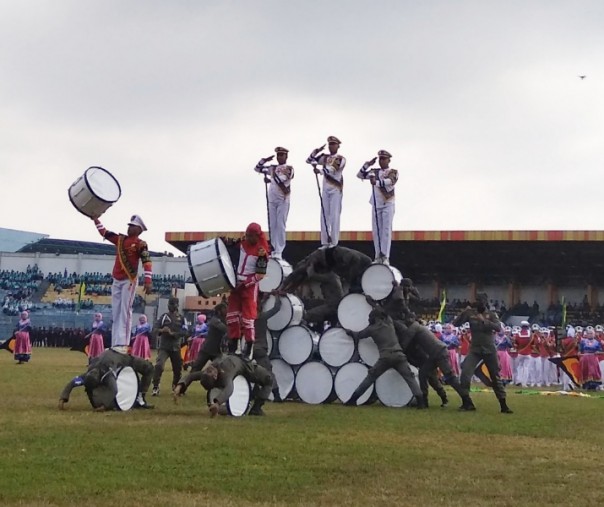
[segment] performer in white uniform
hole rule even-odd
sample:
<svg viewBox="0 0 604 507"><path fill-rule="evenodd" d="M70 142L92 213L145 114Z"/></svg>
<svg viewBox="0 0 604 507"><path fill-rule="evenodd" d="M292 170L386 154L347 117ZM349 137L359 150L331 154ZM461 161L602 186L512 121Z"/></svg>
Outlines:
<svg viewBox="0 0 604 507"><path fill-rule="evenodd" d="M324 146L313 150L305 162L312 164L315 174L323 174L323 184L321 196L322 201L321 220L321 243L324 247L337 245L339 240L340 228L340 218L342 206L343 186L343 172L346 162L346 158L337 153L340 146L341 142L336 136L330 136L327 138L329 154L324 154L320 153ZM321 170L316 166L322 166Z"/></svg>
<svg viewBox="0 0 604 507"><path fill-rule="evenodd" d="M398 171L389 167L392 155L385 150L379 150L378 155L379 168L370 168L375 163L376 158L366 162L357 174L358 178L370 181L373 187L370 202L373 208L372 219L372 227L376 261L389 265L390 250L391 246L393 218L395 210L395 186L398 180Z"/></svg>
<svg viewBox="0 0 604 507"><path fill-rule="evenodd" d="M288 150L282 147L277 147L275 150L278 164L266 165L275 157L273 156L261 159L255 167L256 171L265 175L270 181L268 194L269 216L269 225L270 241L273 247L273 257L281 260L283 251L286 245L286 224L290 206L290 201L291 181L294 176L294 168L286 164L288 156Z"/></svg>

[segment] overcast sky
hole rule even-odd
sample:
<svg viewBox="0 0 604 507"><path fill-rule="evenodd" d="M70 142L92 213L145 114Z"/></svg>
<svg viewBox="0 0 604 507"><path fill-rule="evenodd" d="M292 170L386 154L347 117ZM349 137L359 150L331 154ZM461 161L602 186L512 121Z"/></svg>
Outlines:
<svg viewBox="0 0 604 507"><path fill-rule="evenodd" d="M341 152L347 159L342 219L342 230L371 230L370 185L355 178L356 171L381 148L393 153L391 166L400 170L394 226L395 230L551 229L603 229L602 194L604 187L604 1L584 1L452 1L312 1L164 1L0 0L0 226L44 233L59 238L98 241L94 224L74 209L67 196L68 187L91 165L100 165L112 172L122 185L122 197L101 219L109 229L125 232L128 216L138 212L148 225L147 240L152 250L173 250L164 240L165 231L243 230L251 220L267 225L264 183L252 169L260 157L272 154L275 146L286 146L295 170L288 230L318 230L320 211L315 177L304 159L331 134L342 139Z"/></svg>

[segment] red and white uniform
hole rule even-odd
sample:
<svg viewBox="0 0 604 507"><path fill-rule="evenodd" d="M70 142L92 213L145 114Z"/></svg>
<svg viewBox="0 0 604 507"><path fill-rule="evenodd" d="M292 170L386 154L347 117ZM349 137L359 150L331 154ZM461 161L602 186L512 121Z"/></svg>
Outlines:
<svg viewBox="0 0 604 507"><path fill-rule="evenodd" d="M529 369L531 358L531 331L527 328L522 328L516 338L516 348L518 352L517 363L517 376L516 383L526 387L528 386L529 376Z"/></svg>

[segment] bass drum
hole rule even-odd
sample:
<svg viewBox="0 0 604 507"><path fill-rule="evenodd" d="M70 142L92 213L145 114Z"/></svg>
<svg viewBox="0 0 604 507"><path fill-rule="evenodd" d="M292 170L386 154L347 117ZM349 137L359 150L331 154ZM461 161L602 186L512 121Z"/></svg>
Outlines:
<svg viewBox="0 0 604 507"><path fill-rule="evenodd" d="M272 331L281 331L290 326L298 325L302 319L304 311L304 306L301 300L296 296L292 294L287 294L284 296L280 296L282 301L281 307L277 313L267 320L267 328ZM263 306L263 311L267 311L274 308L275 304L274 300L275 296L272 295L268 297Z"/></svg>
<svg viewBox="0 0 604 507"><path fill-rule="evenodd" d="M224 405L220 407L219 413L222 415L229 415L235 417L245 416L250 407L251 399L251 391L250 384L246 378L241 375L237 375L233 380L233 385L234 389L232 394ZM216 397L217 397L221 390L218 388L212 388L207 394L207 402L209 406Z"/></svg>
<svg viewBox="0 0 604 507"><path fill-rule="evenodd" d="M200 294L204 297L208 298L213 296L231 291L236 285L236 277L232 262L226 247L220 238L205 241L190 246L187 253L188 264L192 278Z"/></svg>
<svg viewBox="0 0 604 507"><path fill-rule="evenodd" d="M350 398L356 389L366 377L369 369L367 366L361 363L348 363L339 368L335 376L334 382L334 386L337 397L342 403L346 403ZM373 383L357 400L356 405L360 405L373 403L376 398Z"/></svg>
<svg viewBox="0 0 604 507"><path fill-rule="evenodd" d="M372 337L368 337L359 340L358 345L358 350L361 361L368 366L371 367L375 365L379 357L379 350Z"/></svg>
<svg viewBox="0 0 604 507"><path fill-rule="evenodd" d="M319 354L322 360L329 366L338 368L351 361L355 353L355 346L354 341L341 327L332 327L323 332L319 340Z"/></svg>
<svg viewBox="0 0 604 507"><path fill-rule="evenodd" d="M387 298L393 292L393 282L400 283L403 277L400 271L396 268L392 266L383 264L372 264L363 273L361 282L362 288L364 293L377 301Z"/></svg>
<svg viewBox="0 0 604 507"><path fill-rule="evenodd" d="M396 370L391 368L382 374L375 382L375 391L380 402L384 405L390 407L406 407L413 398L413 395L409 387L403 378ZM411 369L417 377L417 369L411 366Z"/></svg>
<svg viewBox="0 0 604 507"><path fill-rule="evenodd" d="M357 332L362 330L369 325L369 315L372 309L372 308L366 300L364 294L347 294L340 302L338 306L338 321L343 328Z"/></svg>
<svg viewBox="0 0 604 507"><path fill-rule="evenodd" d="M310 404L330 403L336 399L334 388L333 373L324 363L315 361L303 364L296 373L295 382L296 391L300 399L304 402Z"/></svg>
<svg viewBox="0 0 604 507"><path fill-rule="evenodd" d="M281 399L284 400L288 398L292 393L295 382L295 374L293 368L282 359L272 359L271 361L272 371L279 393ZM272 392L268 399L273 399Z"/></svg>
<svg viewBox="0 0 604 507"><path fill-rule="evenodd" d="M259 290L262 292L270 292L280 287L283 281L293 270L292 266L286 261L282 259L269 258L267 266L266 274L259 283Z"/></svg>
<svg viewBox="0 0 604 507"><path fill-rule="evenodd" d="M68 194L71 204L81 213L92 218L98 218L110 207L119 200L121 193L121 188L116 178L108 171L102 167L94 166L89 168L68 188Z"/></svg>
<svg viewBox="0 0 604 507"><path fill-rule="evenodd" d="M128 411L134 406L138 393L138 378L136 372L131 367L127 366L119 370L116 378L117 390L115 401L118 408L122 411Z"/></svg>
<svg viewBox="0 0 604 507"><path fill-rule="evenodd" d="M299 325L286 328L280 335L279 340L279 351L281 358L291 365L299 365L311 359L317 353L319 339L318 334L305 326Z"/></svg>

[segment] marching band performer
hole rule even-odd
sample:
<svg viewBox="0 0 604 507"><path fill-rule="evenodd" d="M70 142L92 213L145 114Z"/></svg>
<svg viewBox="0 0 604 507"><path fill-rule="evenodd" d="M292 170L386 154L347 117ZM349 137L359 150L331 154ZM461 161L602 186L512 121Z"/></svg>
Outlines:
<svg viewBox="0 0 604 507"><path fill-rule="evenodd" d="M458 336L454 333L452 325L449 323L444 325L444 332L441 334L440 339L447 347L448 354L451 365L452 370L455 376L459 377L460 373L460 368L458 358L458 351L460 344Z"/></svg>
<svg viewBox="0 0 604 507"><path fill-rule="evenodd" d="M357 174L358 178L371 181L373 193L370 202L373 208L372 227L376 261L389 265L389 260L391 244L393 219L395 211L395 186L398 180L398 171L389 167L392 155L385 150L379 150L378 155L379 168L370 168L375 163L376 158L366 162Z"/></svg>
<svg viewBox="0 0 604 507"><path fill-rule="evenodd" d="M321 197L322 202L321 231L321 243L322 247L335 246L339 243L341 209L342 209L343 185L343 173L346 163L346 158L337 153L341 144L340 140L334 136L328 136L327 143L329 154L320 153L325 145L312 151L305 163L312 164L315 174L323 174L323 183ZM316 166L322 166L321 170Z"/></svg>
<svg viewBox="0 0 604 507"><path fill-rule="evenodd" d="M602 379L598 359L597 353L602 351L602 347L597 339L593 328L589 328L585 331L585 335L579 343L581 379L583 389L598 389L602 383Z"/></svg>
<svg viewBox="0 0 604 507"><path fill-rule="evenodd" d="M146 315L141 315L139 318L139 323L135 328L132 344L131 356L138 357L150 361L151 357L151 353L149 339L151 332L151 328Z"/></svg>
<svg viewBox="0 0 604 507"><path fill-rule="evenodd" d="M530 324L526 320L520 322L520 329L516 338L515 347L518 353L517 362L517 374L516 385L520 385L527 388L529 379L529 372L531 357L530 355L531 351L532 340L530 328Z"/></svg>
<svg viewBox="0 0 604 507"><path fill-rule="evenodd" d="M92 333L91 331L88 352L89 363L94 358L99 356L105 351L104 340L104 333L106 332L106 328L102 318L102 313L95 313L92 325Z"/></svg>
<svg viewBox="0 0 604 507"><path fill-rule="evenodd" d="M18 365L28 362L31 357L32 348L29 334L32 328L28 311L22 311L14 333L15 339L14 358L17 362Z"/></svg>
<svg viewBox="0 0 604 507"><path fill-rule="evenodd" d="M541 341L540 328L539 324L533 324L532 328L529 367L528 382L530 387L542 387L541 368L539 348Z"/></svg>
<svg viewBox="0 0 604 507"><path fill-rule="evenodd" d="M511 382L513 378L513 373L509 354L509 350L512 346L512 342L509 334L507 334L505 329L498 331L495 337L495 343L497 350L497 354L500 365L500 376L503 383L505 385Z"/></svg>
<svg viewBox="0 0 604 507"><path fill-rule="evenodd" d="M269 221L269 230L270 238L273 248L273 257L281 260L283 251L286 245L286 224L290 206L291 181L294 177L294 168L290 165L286 164L288 156L288 149L281 147L276 147L275 151L277 159L277 164L267 165L274 157L275 155L260 159L254 170L265 175L265 182L270 181L268 193Z"/></svg>
<svg viewBox="0 0 604 507"><path fill-rule="evenodd" d="M201 313L197 317L197 323L194 328L192 337L190 339L190 343L184 363L185 370L189 366L196 360L203 345L208 335L208 326L206 323L207 316Z"/></svg>
<svg viewBox="0 0 604 507"><path fill-rule="evenodd" d="M138 238L147 228L141 217L137 215L133 215L128 223L127 235L119 234L107 230L97 218L93 218L95 224L100 235L105 239L116 245L116 257L112 274L113 278L112 291L112 340L111 347L125 354L130 341L132 314L132 307L136 292L139 261L142 261L144 273L144 292L150 295L152 287L152 263L146 242Z"/></svg>

